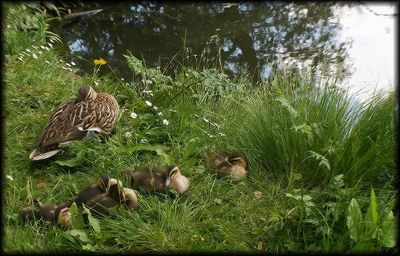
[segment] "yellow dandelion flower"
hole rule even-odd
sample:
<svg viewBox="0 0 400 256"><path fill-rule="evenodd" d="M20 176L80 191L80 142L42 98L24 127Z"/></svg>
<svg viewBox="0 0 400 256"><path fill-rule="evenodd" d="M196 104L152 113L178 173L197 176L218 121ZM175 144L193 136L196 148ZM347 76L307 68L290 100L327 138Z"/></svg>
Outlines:
<svg viewBox="0 0 400 256"><path fill-rule="evenodd" d="M103 65L107 63L105 59L101 58L100 59L96 59L93 61L95 65Z"/></svg>

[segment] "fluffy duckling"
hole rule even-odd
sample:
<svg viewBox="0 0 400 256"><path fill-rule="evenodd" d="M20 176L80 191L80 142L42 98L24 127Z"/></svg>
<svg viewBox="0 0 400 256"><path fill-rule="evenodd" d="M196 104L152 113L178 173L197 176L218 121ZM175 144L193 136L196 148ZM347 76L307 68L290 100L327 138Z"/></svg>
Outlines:
<svg viewBox="0 0 400 256"><path fill-rule="evenodd" d="M152 169L148 167L137 168L137 170L124 173L130 178L132 187L137 187L147 193L152 192L164 192L168 190L174 190L180 194L184 193L189 188L189 182L188 178L182 175L179 167L171 165L161 168L156 168Z"/></svg>
<svg viewBox="0 0 400 256"><path fill-rule="evenodd" d="M243 155L237 153L217 152L212 153L208 152L206 154L206 163L208 167L217 171L217 174L219 178L225 177L229 177L231 180L236 181L240 180L245 177L246 177L247 173L246 169L248 164L247 158Z"/></svg>
<svg viewBox="0 0 400 256"><path fill-rule="evenodd" d="M85 206L89 208L91 212L95 215L105 215L105 216L109 215L108 209L123 204L127 207L126 208L134 210L138 207L138 202L136 194L134 190L127 188L122 188L119 184L115 184L110 187L109 193L105 193L99 194L91 198L86 202L85 201Z"/></svg>
<svg viewBox="0 0 400 256"><path fill-rule="evenodd" d="M48 223L57 224L61 226L66 228L69 226L67 222L64 221L65 217L63 212L60 216L59 214L60 210L68 208L71 203L65 203L60 205L48 204L43 203L39 200L33 199L34 208L30 207L23 208L19 213L20 219L23 221L29 221L33 219L43 220Z"/></svg>
<svg viewBox="0 0 400 256"><path fill-rule="evenodd" d="M108 189L101 190L97 190L93 189L93 185L86 188L80 192L75 201L80 211L83 211L82 203L90 210L93 215L97 216L101 215L105 216L109 215L109 208L112 208L121 204L125 204L128 209L136 209L138 205L138 202L136 194L132 189L124 188L123 189L121 181L111 178L108 183L109 185ZM84 219L87 224L87 217L84 213Z"/></svg>
<svg viewBox="0 0 400 256"><path fill-rule="evenodd" d="M105 194L103 193L108 193L111 186L119 183L119 181L118 180L107 175L103 175L98 181L97 183L88 186L81 190L79 194L77 196L75 200L76 203L79 209L82 205L82 202L86 204L89 200L98 195Z"/></svg>
<svg viewBox="0 0 400 256"><path fill-rule="evenodd" d="M69 208L71 204L72 203L68 203L58 206L55 210L53 224L58 226L64 230L66 230L70 228L71 221L71 213L69 212Z"/></svg>
<svg viewBox="0 0 400 256"><path fill-rule="evenodd" d="M96 93L91 86L85 85L80 88L77 98L68 100L59 105L52 114L38 141L38 145L36 149L32 151L29 157L32 160L40 160L48 158L56 154L61 151L60 147L74 141L83 139L88 132L98 132L102 138L111 133L117 121L119 113L119 105L112 95L105 93Z"/></svg>

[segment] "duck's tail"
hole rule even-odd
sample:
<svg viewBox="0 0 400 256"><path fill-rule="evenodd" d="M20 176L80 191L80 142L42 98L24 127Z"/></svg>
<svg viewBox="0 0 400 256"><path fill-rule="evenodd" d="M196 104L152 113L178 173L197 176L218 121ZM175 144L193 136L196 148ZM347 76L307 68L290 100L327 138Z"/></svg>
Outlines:
<svg viewBox="0 0 400 256"><path fill-rule="evenodd" d="M46 159L53 156L62 150L60 149L56 149L49 151L45 152L41 152L37 150L39 149L36 149L32 151L29 156L29 159L34 161Z"/></svg>

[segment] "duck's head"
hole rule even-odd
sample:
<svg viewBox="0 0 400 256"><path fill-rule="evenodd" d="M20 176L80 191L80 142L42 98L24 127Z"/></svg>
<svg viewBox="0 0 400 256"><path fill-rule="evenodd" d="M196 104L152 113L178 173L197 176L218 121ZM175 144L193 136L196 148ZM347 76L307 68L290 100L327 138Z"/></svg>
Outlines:
<svg viewBox="0 0 400 256"><path fill-rule="evenodd" d="M182 193L183 193L187 190L189 186L189 182L188 178L182 175L180 170L179 167L175 166L168 166L167 169L167 175L168 173L167 179L165 184L168 189L172 189L176 191L181 194Z"/></svg>
<svg viewBox="0 0 400 256"><path fill-rule="evenodd" d="M89 99L93 100L96 99L97 95L96 91L89 85L85 85L81 87L78 94L78 98L80 101L85 100L89 100Z"/></svg>

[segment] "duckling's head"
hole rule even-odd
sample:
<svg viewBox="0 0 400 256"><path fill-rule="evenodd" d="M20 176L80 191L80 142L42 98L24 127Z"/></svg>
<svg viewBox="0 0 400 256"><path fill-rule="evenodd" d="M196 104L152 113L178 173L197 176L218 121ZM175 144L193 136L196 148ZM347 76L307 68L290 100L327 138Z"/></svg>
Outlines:
<svg viewBox="0 0 400 256"><path fill-rule="evenodd" d="M167 166L168 176L166 182L166 186L168 189L172 189L178 192L179 193L183 193L187 190L189 186L189 182L188 178L182 175L180 170L179 167L175 166L169 166L168 168Z"/></svg>
<svg viewBox="0 0 400 256"><path fill-rule="evenodd" d="M247 160L244 156L236 155L238 154L234 154L228 158L228 162L235 166L240 166L245 169L247 168Z"/></svg>
<svg viewBox="0 0 400 256"><path fill-rule="evenodd" d="M101 191L106 192L108 193L111 186L117 184L121 183L121 188L122 186L122 182L114 178L112 178L108 175L103 175L100 179L98 183L98 185Z"/></svg>
<svg viewBox="0 0 400 256"><path fill-rule="evenodd" d="M247 173L246 169L240 165L235 165L231 167L230 168L230 179L234 181L238 181L245 177L246 177Z"/></svg>
<svg viewBox="0 0 400 256"><path fill-rule="evenodd" d="M85 85L80 88L78 96L78 99L82 101L83 100L87 100L91 99L92 100L96 99L97 95L97 94L94 90L90 85Z"/></svg>
<svg viewBox="0 0 400 256"><path fill-rule="evenodd" d="M68 229L70 226L71 217L71 213L69 211L69 207L63 206L59 206L55 211L55 216L54 216L56 224L59 226L64 229Z"/></svg>
<svg viewBox="0 0 400 256"><path fill-rule="evenodd" d="M129 209L136 209L138 205L138 202L136 194L134 190L129 188L123 188L122 192L124 197L124 201L126 205Z"/></svg>

